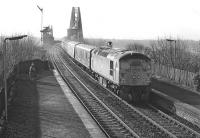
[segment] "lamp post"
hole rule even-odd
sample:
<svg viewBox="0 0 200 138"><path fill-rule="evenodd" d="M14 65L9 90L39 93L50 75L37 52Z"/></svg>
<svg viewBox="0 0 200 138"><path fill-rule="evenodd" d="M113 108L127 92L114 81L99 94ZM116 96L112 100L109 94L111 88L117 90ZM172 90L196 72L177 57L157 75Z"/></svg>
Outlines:
<svg viewBox="0 0 200 138"><path fill-rule="evenodd" d="M165 39L170 42L170 46L171 46L171 43L174 42L175 42L175 44L174 49L175 47L174 52L174 57L176 60L176 40L172 39ZM174 59L174 61L175 61L175 60Z"/></svg>
<svg viewBox="0 0 200 138"><path fill-rule="evenodd" d="M41 32L43 28L43 8L41 8L37 5L38 8L41 12L41 31L40 29L41 35L41 44L43 44L42 32Z"/></svg>
<svg viewBox="0 0 200 138"><path fill-rule="evenodd" d="M7 108L7 83L6 68L6 62L7 64L6 57L6 41L8 40L12 40L10 41L14 40L18 40L21 39L25 37L27 37L27 35L23 35L19 36L13 37L8 37L4 39L3 44L3 76L4 80L3 78L4 83L4 87L5 101L5 118L7 122L7 116L8 118L7 111L8 113Z"/></svg>
<svg viewBox="0 0 200 138"><path fill-rule="evenodd" d="M173 65L174 71L174 81L175 79L175 72L176 58L176 40L172 39L167 39L165 40L170 42L170 49L172 45L171 43L174 42L175 42L174 51L174 61ZM172 54L171 56L171 60L173 63Z"/></svg>

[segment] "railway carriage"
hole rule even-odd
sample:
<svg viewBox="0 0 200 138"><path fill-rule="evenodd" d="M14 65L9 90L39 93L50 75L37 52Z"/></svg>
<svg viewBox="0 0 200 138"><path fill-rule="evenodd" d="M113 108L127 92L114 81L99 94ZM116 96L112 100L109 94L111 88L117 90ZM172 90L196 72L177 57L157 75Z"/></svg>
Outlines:
<svg viewBox="0 0 200 138"><path fill-rule="evenodd" d="M76 45L75 50L75 54L74 58L85 67L88 69L92 69L90 68L91 66L91 54L92 50L96 47L89 45L81 44L77 44L79 45Z"/></svg>
<svg viewBox="0 0 200 138"><path fill-rule="evenodd" d="M64 49L65 50L66 50L69 55L73 58L75 57L75 49L76 45L80 44L80 42L70 41L68 42L64 42L62 46Z"/></svg>

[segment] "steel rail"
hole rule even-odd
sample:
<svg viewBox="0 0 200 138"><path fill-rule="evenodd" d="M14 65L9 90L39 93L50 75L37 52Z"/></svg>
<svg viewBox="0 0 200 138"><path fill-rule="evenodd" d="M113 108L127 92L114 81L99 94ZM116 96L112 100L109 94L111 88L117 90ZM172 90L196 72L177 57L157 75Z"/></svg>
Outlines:
<svg viewBox="0 0 200 138"><path fill-rule="evenodd" d="M138 135L136 133L133 135L132 133L133 137L135 135ZM97 101L100 102L102 105L101 101ZM73 74L71 71L69 72ZM76 78L76 75L75 78L77 79L79 78ZM121 120L116 119L119 121ZM82 84L83 86L85 85L83 84ZM86 85L85 88L87 88ZM121 122L120 122L121 124L123 123ZM130 128L129 132L131 130ZM112 112L111 114L113 115ZM105 106L104 108L106 108ZM80 83L81 83L81 82L80 81ZM91 92L91 94L92 94L92 93ZM94 96L94 95L93 94L93 96ZM98 99L97 98L97 100L98 100ZM116 117L116 116L115 115L115 117ZM124 125L123 124L123 126L124 126ZM126 127L126 126L125 125L125 127Z"/></svg>
<svg viewBox="0 0 200 138"><path fill-rule="evenodd" d="M103 88L108 91L116 98L120 101L122 102L130 108L136 112L141 116L150 122L155 126L159 128L161 130L168 134L170 137L175 138L177 137L175 135L171 133L167 130L161 126L156 122L150 118L145 115L141 112L129 104L121 98L119 97L111 91L108 89L104 87ZM88 73L83 70L78 66L85 74L96 82L97 81L88 74ZM75 61L73 61L70 59L73 63L73 64L77 66L74 62Z"/></svg>
<svg viewBox="0 0 200 138"><path fill-rule="evenodd" d="M193 130L187 126L182 123L178 121L166 114L154 107L150 107L152 106L148 107L151 108L157 111L158 113L159 111L162 117L163 115L163 119L168 119L169 121L173 121L175 125L177 125L180 129L188 131L186 132L188 133L192 133L189 135L193 136L195 135L199 137L200 137L200 134L194 130ZM114 94L108 89L105 88L105 87L101 87L109 91L110 92L111 92L111 94L120 100L125 103L132 108L132 106L131 106L126 102L119 97ZM96 80L89 75L87 74L89 73L87 73L79 67L87 76L96 81ZM152 119L151 118L150 116L150 118L151 120L155 122L160 126L161 126L162 129L163 127L163 126L158 124L157 122ZM170 131L168 130L164 128L166 131ZM146 115L145 115L145 116L149 117ZM174 136L176 137L175 134ZM140 110L139 112L141 112Z"/></svg>
<svg viewBox="0 0 200 138"><path fill-rule="evenodd" d="M65 67L69 70L72 75L73 73L73 75L79 82L79 84L80 82L82 86L89 92L90 92L90 94L94 97L95 97L96 100L108 111L110 111L108 112L112 114L112 116L113 116L128 130L132 135L138 138L140 137L131 129L115 114L106 106L103 102L90 91L87 87L87 86L82 83L70 69L65 65ZM102 128L102 127L99 122L95 119L95 121L97 121L101 128ZM94 118L95 118L93 115L91 116ZM108 136L107 132L106 135ZM73 89L72 86L71 88ZM89 110L87 107L86 108ZM104 128L103 130L105 131Z"/></svg>
<svg viewBox="0 0 200 138"><path fill-rule="evenodd" d="M199 137L200 137L200 134L194 130L190 128L184 124L176 120L162 111L158 109L154 106L150 104L147 105L149 106L157 111L158 111L158 113L162 114L164 117L169 119L170 120L171 120L182 127L182 129L185 129L191 131L191 132Z"/></svg>
<svg viewBox="0 0 200 138"><path fill-rule="evenodd" d="M124 103L128 106L134 110L135 110L139 113L141 113L140 115L144 117L144 116L155 125L157 126L162 130L166 132L168 132L170 133L167 133L173 137L177 137L172 133L170 132L169 131L162 126L157 123L157 122L150 118L146 115L145 115L140 111L137 109L132 107L132 106L122 99L108 89L104 87L102 87L108 91L119 100ZM191 132L192 133L199 137L200 137L200 134L194 130L193 130L187 126L180 122L174 119L160 110L156 108L151 105L147 105L154 109L161 113L165 118L170 120L171 121L172 121L178 125L182 127L182 129L184 129ZM88 73L83 70L78 66L76 67L78 67L89 77L95 81L97 81L94 78L89 75L88 74ZM76 65L73 60L69 59L75 64Z"/></svg>
<svg viewBox="0 0 200 138"><path fill-rule="evenodd" d="M130 108L135 112L138 113L138 114L149 122L153 124L152 125L158 128L162 131L164 132L169 136L173 138L175 138L177 137L166 129L164 128L156 122L147 116L137 109L132 106L122 99L108 89L104 87L101 87L110 92L110 94L111 94L120 101ZM69 59L70 61L81 70L82 70L84 74L91 78L93 80L99 85L101 85L97 82L96 82L97 81L86 72L81 68L74 63L74 62L70 57Z"/></svg>
<svg viewBox="0 0 200 138"><path fill-rule="evenodd" d="M89 109L77 94L74 89L70 84L69 82L64 76L63 72L59 70L61 69L58 68L58 65L57 65L55 60L54 60L52 56L50 56L50 58L53 63L54 68L58 71L62 78L65 82L69 88L75 96L83 106L90 115L94 120L105 135L109 138L112 138L110 136L103 127L96 119L92 113Z"/></svg>

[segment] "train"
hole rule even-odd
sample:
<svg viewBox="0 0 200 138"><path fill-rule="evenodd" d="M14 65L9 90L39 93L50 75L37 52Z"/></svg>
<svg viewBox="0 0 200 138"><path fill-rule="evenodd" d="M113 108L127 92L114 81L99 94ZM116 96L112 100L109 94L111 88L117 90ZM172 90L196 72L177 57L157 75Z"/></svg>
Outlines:
<svg viewBox="0 0 200 138"><path fill-rule="evenodd" d="M110 89L117 95L128 102L136 103L141 102L148 101L150 81L151 77L151 59L146 55L142 53L125 49L115 48L105 45L106 46L97 47L92 45L88 45L80 42L70 41L65 41L60 45L74 61L81 66L95 79L103 86Z"/></svg>

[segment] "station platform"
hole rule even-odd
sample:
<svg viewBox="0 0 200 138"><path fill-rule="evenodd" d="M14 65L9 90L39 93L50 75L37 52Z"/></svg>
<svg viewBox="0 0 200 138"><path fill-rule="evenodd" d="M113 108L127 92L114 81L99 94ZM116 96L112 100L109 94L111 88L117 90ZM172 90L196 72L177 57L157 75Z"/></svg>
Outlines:
<svg viewBox="0 0 200 138"><path fill-rule="evenodd" d="M173 112L177 114L177 115L186 119L200 127L200 93L191 89L184 87L178 85L168 81L161 79L153 79L151 84L152 92L154 92L150 94L151 96L151 101L163 107L171 112Z"/></svg>
<svg viewBox="0 0 200 138"><path fill-rule="evenodd" d="M37 80L33 82L29 81L28 76L23 74L20 78L16 83L17 88L15 90L15 94L14 98L8 107L8 121L4 125L2 132L0 136L2 138L94 138L104 138L105 136L90 116L78 101L73 95L69 89L64 83L58 73L54 70L55 71L44 71L38 75Z"/></svg>

